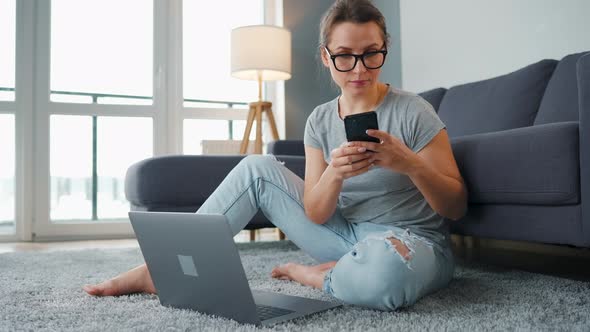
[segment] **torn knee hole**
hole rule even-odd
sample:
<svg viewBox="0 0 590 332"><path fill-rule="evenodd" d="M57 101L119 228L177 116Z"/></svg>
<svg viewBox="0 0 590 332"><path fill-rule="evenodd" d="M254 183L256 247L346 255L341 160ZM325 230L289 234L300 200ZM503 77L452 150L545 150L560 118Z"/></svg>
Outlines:
<svg viewBox="0 0 590 332"><path fill-rule="evenodd" d="M409 260L411 257L410 253L410 249L400 240L396 238L392 237L388 237L387 239L392 245L395 249L404 259Z"/></svg>

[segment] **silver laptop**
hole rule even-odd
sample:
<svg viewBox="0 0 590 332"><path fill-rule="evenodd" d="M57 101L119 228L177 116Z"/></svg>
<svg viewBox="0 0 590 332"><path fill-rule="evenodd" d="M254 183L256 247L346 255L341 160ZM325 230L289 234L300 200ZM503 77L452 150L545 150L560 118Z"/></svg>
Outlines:
<svg viewBox="0 0 590 332"><path fill-rule="evenodd" d="M162 305L177 308L190 309L205 313L232 319L238 322L266 326L337 307L341 304L250 289L229 225L224 215L164 212L129 212L129 216L147 266Z"/></svg>

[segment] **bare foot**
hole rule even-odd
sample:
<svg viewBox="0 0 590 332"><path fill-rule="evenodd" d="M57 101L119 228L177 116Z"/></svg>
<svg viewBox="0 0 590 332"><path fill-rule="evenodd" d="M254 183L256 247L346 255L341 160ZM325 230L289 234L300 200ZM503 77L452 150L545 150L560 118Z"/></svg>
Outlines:
<svg viewBox="0 0 590 332"><path fill-rule="evenodd" d="M83 286L83 290L87 292L88 294L96 296L113 296L144 292L153 294L157 293L146 265L144 264L119 275L111 279L95 285L87 285Z"/></svg>
<svg viewBox="0 0 590 332"><path fill-rule="evenodd" d="M288 263L275 267L271 272L271 277L283 280L290 280L298 282L303 285L310 286L321 289L323 286L323 281L325 273L337 263L335 261L322 264L321 265L309 266L293 263Z"/></svg>

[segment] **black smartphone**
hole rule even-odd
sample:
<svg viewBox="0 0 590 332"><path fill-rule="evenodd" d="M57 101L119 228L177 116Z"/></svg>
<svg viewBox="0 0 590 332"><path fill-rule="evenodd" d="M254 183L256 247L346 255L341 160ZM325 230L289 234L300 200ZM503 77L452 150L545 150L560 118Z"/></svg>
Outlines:
<svg viewBox="0 0 590 332"><path fill-rule="evenodd" d="M380 139L368 135L366 132L367 129L378 129L377 116L374 111L369 111L371 112L367 112L346 116L344 119L345 128L347 139L347 141L367 141L371 142L380 143Z"/></svg>

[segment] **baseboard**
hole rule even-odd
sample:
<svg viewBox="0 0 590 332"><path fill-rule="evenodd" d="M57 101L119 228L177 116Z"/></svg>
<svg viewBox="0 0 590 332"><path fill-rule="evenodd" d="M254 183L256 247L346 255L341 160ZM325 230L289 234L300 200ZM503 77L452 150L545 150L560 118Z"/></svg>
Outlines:
<svg viewBox="0 0 590 332"><path fill-rule="evenodd" d="M105 234L103 235L79 235L57 236L35 236L33 241L25 241L27 242L38 243L59 242L82 241L107 240L135 239L135 236L115 234L113 235Z"/></svg>
<svg viewBox="0 0 590 332"><path fill-rule="evenodd" d="M530 253L575 257L581 257L590 258L590 248L572 247L574 246L547 244L523 241L503 240L492 239L486 238L482 238L452 234L451 239L453 245L458 248L475 249L494 249L511 250Z"/></svg>

